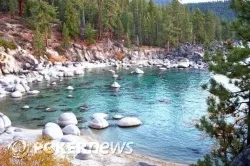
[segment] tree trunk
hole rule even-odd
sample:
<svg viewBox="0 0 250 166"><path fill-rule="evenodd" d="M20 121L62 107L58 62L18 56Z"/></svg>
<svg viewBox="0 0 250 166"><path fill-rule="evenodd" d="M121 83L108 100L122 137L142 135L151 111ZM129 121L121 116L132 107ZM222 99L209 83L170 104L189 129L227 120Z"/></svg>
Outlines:
<svg viewBox="0 0 250 166"><path fill-rule="evenodd" d="M46 49L48 46L48 36L46 31L45 33L45 39Z"/></svg>
<svg viewBox="0 0 250 166"><path fill-rule="evenodd" d="M98 38L101 39L102 37L102 0L98 0L98 12L99 10L98 15L98 26L99 34Z"/></svg>
<svg viewBox="0 0 250 166"><path fill-rule="evenodd" d="M248 96L249 94L248 101L248 113L247 122L248 126L247 137L247 144L249 147L250 143L250 91L249 93Z"/></svg>
<svg viewBox="0 0 250 166"><path fill-rule="evenodd" d="M19 16L22 17L23 17L23 10L24 0L18 0L19 6Z"/></svg>

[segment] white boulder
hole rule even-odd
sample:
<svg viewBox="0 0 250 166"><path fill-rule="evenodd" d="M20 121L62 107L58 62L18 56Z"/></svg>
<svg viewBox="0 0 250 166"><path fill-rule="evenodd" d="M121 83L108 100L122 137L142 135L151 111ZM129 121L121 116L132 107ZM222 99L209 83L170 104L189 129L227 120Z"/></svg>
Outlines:
<svg viewBox="0 0 250 166"><path fill-rule="evenodd" d="M108 121L102 118L94 118L96 119L92 119L89 123L89 127L96 129L103 129L108 127L109 126Z"/></svg>
<svg viewBox="0 0 250 166"><path fill-rule="evenodd" d="M113 88L120 88L121 86L116 82L115 82L110 86Z"/></svg>
<svg viewBox="0 0 250 166"><path fill-rule="evenodd" d="M22 93L18 91L14 91L16 92L12 92L11 95L12 98L21 98L22 97Z"/></svg>
<svg viewBox="0 0 250 166"><path fill-rule="evenodd" d="M75 70L74 73L76 75L83 75L84 73L84 71L79 69L77 70Z"/></svg>
<svg viewBox="0 0 250 166"><path fill-rule="evenodd" d="M11 126L11 122L9 118L5 115L1 113L0 114L0 134L4 132L7 128Z"/></svg>
<svg viewBox="0 0 250 166"><path fill-rule="evenodd" d="M80 135L80 131L78 127L76 125L70 124L72 125L68 125L62 129L62 130L65 135Z"/></svg>
<svg viewBox="0 0 250 166"><path fill-rule="evenodd" d="M136 68L135 71L136 74L143 74L145 72L141 70L142 69Z"/></svg>
<svg viewBox="0 0 250 166"><path fill-rule="evenodd" d="M61 114L58 119L57 123L61 126L64 127L71 124L76 125L78 122L76 116L71 112L67 112L62 114Z"/></svg>
<svg viewBox="0 0 250 166"><path fill-rule="evenodd" d="M15 90L21 92L22 93L26 92L26 89L22 86L24 85L18 84L15 86Z"/></svg>
<svg viewBox="0 0 250 166"><path fill-rule="evenodd" d="M119 120L125 117L121 115L115 115L114 114L113 119Z"/></svg>
<svg viewBox="0 0 250 166"><path fill-rule="evenodd" d="M28 91L27 94L30 95L35 95L40 93L40 91L36 90L31 90L33 91Z"/></svg>
<svg viewBox="0 0 250 166"><path fill-rule="evenodd" d="M115 74L114 73L113 78L118 78L118 76L119 75Z"/></svg>
<svg viewBox="0 0 250 166"><path fill-rule="evenodd" d="M57 124L50 122L46 124L44 130L43 128L42 133L43 137L47 137L51 139L56 140L61 139L63 135L63 133L61 129Z"/></svg>
<svg viewBox="0 0 250 166"><path fill-rule="evenodd" d="M25 109L27 109L31 108L27 105L26 105L21 108Z"/></svg>
<svg viewBox="0 0 250 166"><path fill-rule="evenodd" d="M179 60L178 65L179 68L185 68L189 67L190 64L188 59L187 58L183 58Z"/></svg>
<svg viewBox="0 0 250 166"><path fill-rule="evenodd" d="M133 127L141 125L142 123L138 118L134 117L124 117L126 118L122 118L122 119L118 121L118 126L123 127Z"/></svg>
<svg viewBox="0 0 250 166"><path fill-rule="evenodd" d="M79 141L79 137L75 135L63 135L63 136L60 141L63 142L78 142Z"/></svg>
<svg viewBox="0 0 250 166"><path fill-rule="evenodd" d="M64 74L65 77L73 77L74 76L74 72L72 71L65 71Z"/></svg>
<svg viewBox="0 0 250 166"><path fill-rule="evenodd" d="M83 151L82 151L75 156L76 159L81 160L87 160L92 159L92 155L89 151L85 150Z"/></svg>
<svg viewBox="0 0 250 166"><path fill-rule="evenodd" d="M106 119L106 121L109 117L109 115L104 113L96 113L92 115L92 117L93 119L98 118Z"/></svg>
<svg viewBox="0 0 250 166"><path fill-rule="evenodd" d="M68 85L67 90L73 90L75 89L71 86L69 86Z"/></svg>

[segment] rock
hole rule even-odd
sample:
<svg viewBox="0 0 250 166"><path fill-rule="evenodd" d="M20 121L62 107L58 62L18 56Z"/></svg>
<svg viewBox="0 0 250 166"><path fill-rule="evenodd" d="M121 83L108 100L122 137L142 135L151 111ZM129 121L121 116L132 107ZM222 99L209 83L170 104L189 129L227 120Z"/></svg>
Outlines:
<svg viewBox="0 0 250 166"><path fill-rule="evenodd" d="M183 58L179 60L178 65L179 68L185 68L189 67L190 64L188 59L187 58Z"/></svg>
<svg viewBox="0 0 250 166"><path fill-rule="evenodd" d="M57 83L56 82L52 82L51 85L56 85Z"/></svg>
<svg viewBox="0 0 250 166"><path fill-rule="evenodd" d="M50 122L46 124L44 129L42 131L42 135L45 137L52 138L50 139L56 140L61 139L63 137L63 133L61 129L57 124Z"/></svg>
<svg viewBox="0 0 250 166"><path fill-rule="evenodd" d="M99 118L106 119L106 121L109 117L109 115L104 113L96 113L92 115L93 120L95 118Z"/></svg>
<svg viewBox="0 0 250 166"><path fill-rule="evenodd" d="M0 134L4 132L7 128L11 126L11 122L9 118L5 115L0 112Z"/></svg>
<svg viewBox="0 0 250 166"><path fill-rule="evenodd" d="M61 142L78 142L79 138L78 136L74 135L63 135L62 139L61 137Z"/></svg>
<svg viewBox="0 0 250 166"><path fill-rule="evenodd" d="M247 146L242 152L235 157L230 166L248 166L250 162L250 146Z"/></svg>
<svg viewBox="0 0 250 166"><path fill-rule="evenodd" d="M116 82L115 82L110 86L113 88L120 88L121 86Z"/></svg>
<svg viewBox="0 0 250 166"><path fill-rule="evenodd" d="M64 74L65 77L73 77L74 76L74 72L72 71L65 71Z"/></svg>
<svg viewBox="0 0 250 166"><path fill-rule="evenodd" d="M118 76L119 75L115 74L114 73L113 78L118 78Z"/></svg>
<svg viewBox="0 0 250 166"><path fill-rule="evenodd" d="M112 72L110 73L115 74L115 71L113 70L109 70L109 72Z"/></svg>
<svg viewBox="0 0 250 166"><path fill-rule="evenodd" d="M114 114L113 119L119 120L123 118L125 116L119 115L115 115Z"/></svg>
<svg viewBox="0 0 250 166"><path fill-rule="evenodd" d="M67 98L74 98L73 95L68 95Z"/></svg>
<svg viewBox="0 0 250 166"><path fill-rule="evenodd" d="M21 108L23 109L27 109L31 108L27 105L26 105Z"/></svg>
<svg viewBox="0 0 250 166"><path fill-rule="evenodd" d="M83 75L84 73L84 71L79 69L80 70L75 70L74 73L76 75Z"/></svg>
<svg viewBox="0 0 250 166"><path fill-rule="evenodd" d="M69 86L68 85L67 90L73 90L75 89L71 86Z"/></svg>
<svg viewBox="0 0 250 166"><path fill-rule="evenodd" d="M79 153L75 156L76 159L81 160L88 160L92 158L92 154L86 150L84 151L83 151Z"/></svg>
<svg viewBox="0 0 250 166"><path fill-rule="evenodd" d="M8 134L13 134L14 132L14 128L12 127L8 127L5 132Z"/></svg>
<svg viewBox="0 0 250 166"><path fill-rule="evenodd" d="M167 68L161 67L161 68L158 69L162 70L167 70Z"/></svg>
<svg viewBox="0 0 250 166"><path fill-rule="evenodd" d="M12 98L21 98L22 97L22 93L18 91L14 91L16 92L12 92L11 95Z"/></svg>
<svg viewBox="0 0 250 166"><path fill-rule="evenodd" d="M135 71L136 74L143 74L145 72L141 70L142 69L136 68Z"/></svg>
<svg viewBox="0 0 250 166"><path fill-rule="evenodd" d="M121 127L133 127L141 125L142 123L138 118L134 117L124 117L126 118L122 118L122 119L118 121L118 126Z"/></svg>
<svg viewBox="0 0 250 166"><path fill-rule="evenodd" d="M89 123L89 127L96 129L103 129L108 127L109 125L107 121L108 120L106 120L102 118L94 118L96 119L92 119Z"/></svg>
<svg viewBox="0 0 250 166"><path fill-rule="evenodd" d="M54 108L47 108L46 107L45 112L55 112L57 110Z"/></svg>
<svg viewBox="0 0 250 166"><path fill-rule="evenodd" d="M40 91L36 90L31 90L33 91L28 91L27 94L30 95L35 95L40 93Z"/></svg>
<svg viewBox="0 0 250 166"><path fill-rule="evenodd" d="M70 124L72 125L68 125L62 129L63 133L67 135L80 135L80 131L78 127L76 125Z"/></svg>
<svg viewBox="0 0 250 166"><path fill-rule="evenodd" d="M25 88L22 86L24 85L18 84L15 86L15 91L18 91L22 93L26 92Z"/></svg>
<svg viewBox="0 0 250 166"><path fill-rule="evenodd" d="M75 115L71 112L66 112L68 113L64 113L60 115L57 122L60 126L64 127L71 124L77 125L77 123L78 123Z"/></svg>

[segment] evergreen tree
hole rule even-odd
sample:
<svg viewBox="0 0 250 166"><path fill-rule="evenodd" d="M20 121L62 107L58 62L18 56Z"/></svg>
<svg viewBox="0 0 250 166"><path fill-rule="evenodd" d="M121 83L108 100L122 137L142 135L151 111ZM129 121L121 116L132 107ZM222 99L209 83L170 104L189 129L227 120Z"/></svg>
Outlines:
<svg viewBox="0 0 250 166"><path fill-rule="evenodd" d="M43 39L44 39L42 34L41 34L39 29L37 28L34 35L33 40L34 54L38 56L43 56L45 52L45 48L46 50L44 43Z"/></svg>
<svg viewBox="0 0 250 166"><path fill-rule="evenodd" d="M210 11L207 11L205 14L205 27L206 31L205 32L206 36L206 40L209 42L210 42L215 39L215 35L216 21L214 14Z"/></svg>
<svg viewBox="0 0 250 166"><path fill-rule="evenodd" d="M86 26L85 37L89 44L91 44L95 43L95 32L91 24L87 24Z"/></svg>
<svg viewBox="0 0 250 166"><path fill-rule="evenodd" d="M63 22L66 26L69 31L69 35L74 38L78 37L80 33L80 22L79 13L75 7L75 1L73 0L65 0L62 2L64 5L64 9Z"/></svg>
<svg viewBox="0 0 250 166"><path fill-rule="evenodd" d="M198 9L194 11L193 18L193 33L194 37L193 38L195 43L204 43L205 39L205 35L204 22L205 24L204 19L204 17L202 12Z"/></svg>
<svg viewBox="0 0 250 166"><path fill-rule="evenodd" d="M9 0L8 5L10 14L13 18L15 16L16 10L18 6L18 4L17 0Z"/></svg>
<svg viewBox="0 0 250 166"><path fill-rule="evenodd" d="M63 34L63 46L66 50L69 46L70 42L70 38L68 29L65 23L63 25L62 36Z"/></svg>
<svg viewBox="0 0 250 166"><path fill-rule="evenodd" d="M220 84L216 79L211 79L209 86L203 86L209 88L209 91L212 95L207 99L208 109L208 115L201 118L200 123L196 125L200 130L205 132L212 138L216 140L216 146L212 151L212 153L206 156L204 161L199 161L197 165L222 165L229 166L234 158L247 147L250 145L250 74L249 61L246 60L250 58L250 49L248 43L250 40L250 35L249 31L250 27L250 19L249 21L250 14L248 10L250 7L250 1L236 0L231 2L239 17L233 24L234 29L243 43L244 47L232 46L229 45L227 54L220 52L215 55L209 55L210 65L209 69L215 74L223 75L228 79L228 83L234 84L235 88L231 89L227 86Z"/></svg>
<svg viewBox="0 0 250 166"><path fill-rule="evenodd" d="M55 8L47 3L47 2L42 1L40 2L36 2L34 7L32 9L32 18L34 22L35 23L37 28L45 37L45 42L47 48L48 45L48 37L49 33L51 30L53 21L55 20L56 16L56 8Z"/></svg>

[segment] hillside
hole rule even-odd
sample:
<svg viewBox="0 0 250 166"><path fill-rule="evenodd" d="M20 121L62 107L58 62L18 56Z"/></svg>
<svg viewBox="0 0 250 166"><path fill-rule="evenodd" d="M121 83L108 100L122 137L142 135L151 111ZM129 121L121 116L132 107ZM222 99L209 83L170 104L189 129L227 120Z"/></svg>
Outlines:
<svg viewBox="0 0 250 166"><path fill-rule="evenodd" d="M235 14L233 10L231 8L230 10L230 5L231 1L227 1L223 2L214 2L198 3L193 3L187 4L191 10L194 10L198 8L203 12L207 11L205 10L210 10L214 12L217 16L230 21L235 17Z"/></svg>

